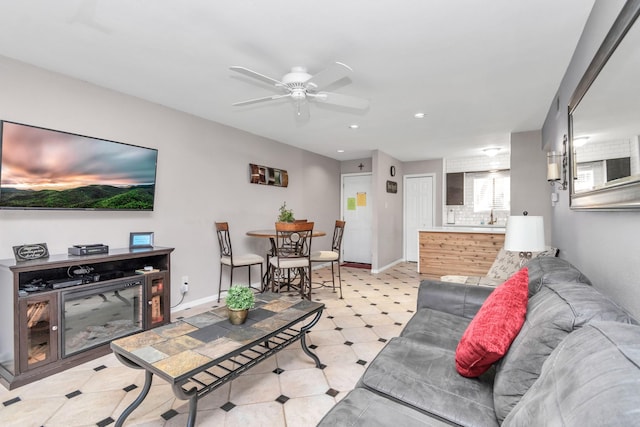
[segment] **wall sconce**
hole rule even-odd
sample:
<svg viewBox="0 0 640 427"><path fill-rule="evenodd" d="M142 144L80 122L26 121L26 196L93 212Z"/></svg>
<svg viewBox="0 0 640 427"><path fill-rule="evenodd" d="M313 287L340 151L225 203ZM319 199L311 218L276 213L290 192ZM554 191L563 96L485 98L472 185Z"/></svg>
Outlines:
<svg viewBox="0 0 640 427"><path fill-rule="evenodd" d="M563 140L563 145L562 152L558 153L554 151L547 153L547 181L549 181L552 186L556 183L560 184L560 189L565 190L567 189L567 136L565 133Z"/></svg>

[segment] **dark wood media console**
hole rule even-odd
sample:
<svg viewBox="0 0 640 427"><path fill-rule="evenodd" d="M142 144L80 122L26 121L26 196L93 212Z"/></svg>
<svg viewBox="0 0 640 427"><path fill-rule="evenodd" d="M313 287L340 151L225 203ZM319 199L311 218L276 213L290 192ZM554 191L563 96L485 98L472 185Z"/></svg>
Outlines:
<svg viewBox="0 0 640 427"><path fill-rule="evenodd" d="M111 249L108 254L79 256L63 255L52 255L47 259L19 262L12 259L0 260L0 383L10 389L29 383L109 353L111 340L170 323L170 255L174 248L155 247L147 249ZM144 272L144 267L153 267L152 271Z"/></svg>

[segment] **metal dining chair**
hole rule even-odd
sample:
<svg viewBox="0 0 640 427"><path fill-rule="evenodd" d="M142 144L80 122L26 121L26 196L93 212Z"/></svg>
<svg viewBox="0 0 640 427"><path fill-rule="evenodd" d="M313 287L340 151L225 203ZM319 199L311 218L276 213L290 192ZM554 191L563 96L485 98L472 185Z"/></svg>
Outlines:
<svg viewBox="0 0 640 427"><path fill-rule="evenodd" d="M241 267L247 267L248 271L248 280L250 288L251 286L251 267L255 265L260 265L260 276L262 279L263 273L263 269L264 257L256 254L233 255L228 222L217 222L215 223L220 249L220 273L218 295L218 302L220 302L221 295L222 279L223 266L229 267L230 275L230 279L229 286L233 285L233 269Z"/></svg>
<svg viewBox="0 0 640 427"><path fill-rule="evenodd" d="M336 220L334 230L331 250L327 251L325 250L311 252L311 263L331 263L331 268L333 288L333 292L336 292L335 279L334 264L337 264L337 270L339 282L340 295L340 299L343 299L340 267L341 259L341 244L344 232L346 221Z"/></svg>
<svg viewBox="0 0 640 427"><path fill-rule="evenodd" d="M310 279L311 265L311 245L314 222L283 223L278 221L275 225L276 231L276 251L275 256L269 259L271 291L279 292L283 286L288 289L298 286L301 297L311 300L311 283ZM293 282L299 278L298 284Z"/></svg>

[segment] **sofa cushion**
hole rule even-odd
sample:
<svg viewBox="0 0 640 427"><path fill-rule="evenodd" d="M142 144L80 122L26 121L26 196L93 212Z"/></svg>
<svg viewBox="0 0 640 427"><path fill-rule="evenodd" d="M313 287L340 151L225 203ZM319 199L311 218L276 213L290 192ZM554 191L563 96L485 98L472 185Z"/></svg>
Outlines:
<svg viewBox="0 0 640 427"><path fill-rule="evenodd" d="M330 427L339 426L373 426L386 427L395 425L406 427L430 427L451 426L449 424L415 410L414 409L362 388L356 388L341 400L339 405L334 406L323 418L318 425Z"/></svg>
<svg viewBox="0 0 640 427"><path fill-rule="evenodd" d="M440 280L444 282L461 283L466 285L479 286L483 286L496 287L505 281L502 279L496 279L485 276L469 276L449 275L444 276L440 276Z"/></svg>
<svg viewBox="0 0 640 427"><path fill-rule="evenodd" d="M529 295L530 297L540 290L542 286L548 283L560 283L567 282L582 283L588 285L592 284L585 275L567 261L559 258L551 257L540 257L531 260L527 265L529 272Z"/></svg>
<svg viewBox="0 0 640 427"><path fill-rule="evenodd" d="M503 246L499 251L495 259L486 276L491 279L506 280L512 275L520 269L520 259L519 252L507 251ZM556 257L558 252L558 248L548 247L545 251L532 253L532 258L543 257Z"/></svg>
<svg viewBox="0 0 640 427"><path fill-rule="evenodd" d="M418 310L416 314L411 318L403 330L401 336L413 339L423 344L427 344L455 351L462 335L469 324L470 320L460 316L432 309L424 308Z"/></svg>
<svg viewBox="0 0 640 427"><path fill-rule="evenodd" d="M467 377L476 377L488 370L492 364L504 356L523 324L526 312L528 299L528 272L525 266L492 292L470 323L462 336L455 353L456 368L459 373Z"/></svg>
<svg viewBox="0 0 640 427"><path fill-rule="evenodd" d="M496 366L496 374L494 386L494 403L497 419L502 421L536 380L540 373L543 364L553 350L568 334L593 320L610 320L629 323L635 322L628 313L593 287L580 283L557 283L546 285L530 299L525 320L520 332L513 342L507 354Z"/></svg>
<svg viewBox="0 0 640 427"><path fill-rule="evenodd" d="M602 426L606 425L629 426L638 424L640 413L640 333L640 327L616 322L594 322L572 333L557 347L544 364L540 377L505 420L504 426L558 425L566 426Z"/></svg>
<svg viewBox="0 0 640 427"><path fill-rule="evenodd" d="M471 320L476 314L489 295L493 292L493 288L474 286L467 286L463 284L441 282L441 281L425 279L421 281L418 292L417 309L427 308L452 314Z"/></svg>
<svg viewBox="0 0 640 427"><path fill-rule="evenodd" d="M405 403L425 413L434 415L450 422L462 425L487 426L498 426L494 413L492 396L493 369L478 378L470 379L459 375L455 370L454 351L420 343L405 337L397 337L391 339L371 363L361 378L359 385L391 399Z"/></svg>

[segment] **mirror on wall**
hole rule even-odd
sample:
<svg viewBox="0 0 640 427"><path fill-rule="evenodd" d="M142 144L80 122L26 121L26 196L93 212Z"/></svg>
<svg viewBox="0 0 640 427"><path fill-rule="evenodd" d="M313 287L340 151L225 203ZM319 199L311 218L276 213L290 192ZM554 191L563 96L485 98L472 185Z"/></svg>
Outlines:
<svg viewBox="0 0 640 427"><path fill-rule="evenodd" d="M640 23L633 25L640 11L640 1L628 1L625 5L579 84L570 102L571 144L571 207L575 209L640 209L640 77Z"/></svg>

